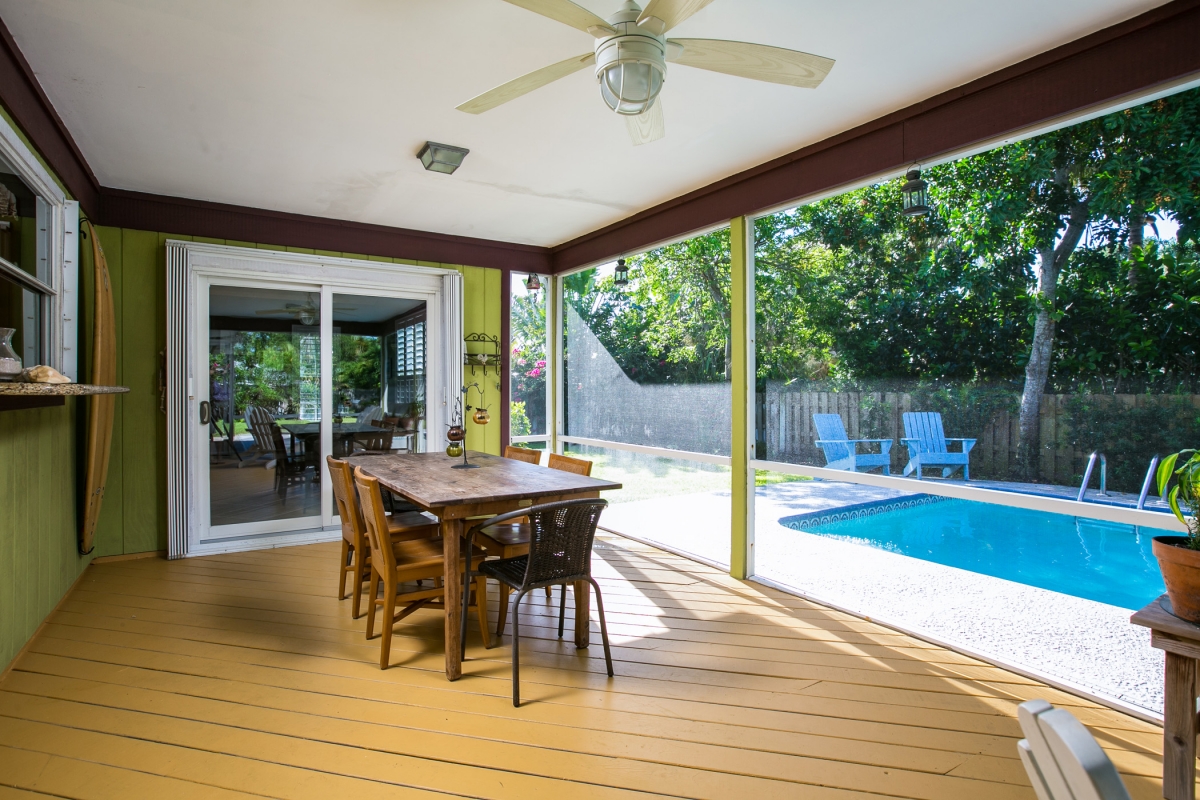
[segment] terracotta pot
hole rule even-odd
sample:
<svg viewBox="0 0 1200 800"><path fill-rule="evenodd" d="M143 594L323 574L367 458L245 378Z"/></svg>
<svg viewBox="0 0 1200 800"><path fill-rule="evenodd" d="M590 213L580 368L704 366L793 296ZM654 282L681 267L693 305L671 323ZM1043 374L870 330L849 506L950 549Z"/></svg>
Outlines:
<svg viewBox="0 0 1200 800"><path fill-rule="evenodd" d="M1184 544L1188 538L1184 536L1160 536L1153 539L1152 550L1158 562L1172 607L1176 616L1194 623L1200 623L1200 551L1187 548Z"/></svg>

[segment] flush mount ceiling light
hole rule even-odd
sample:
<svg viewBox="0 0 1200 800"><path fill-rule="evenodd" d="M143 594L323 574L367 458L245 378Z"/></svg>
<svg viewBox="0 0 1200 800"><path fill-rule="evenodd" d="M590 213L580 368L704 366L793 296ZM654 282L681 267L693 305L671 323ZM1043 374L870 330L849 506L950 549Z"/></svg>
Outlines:
<svg viewBox="0 0 1200 800"><path fill-rule="evenodd" d="M427 141L418 154L418 157L426 170L448 174L453 174L463 161L470 150L464 148Z"/></svg>
<svg viewBox="0 0 1200 800"><path fill-rule="evenodd" d="M756 80L804 88L817 88L835 63L832 59L798 51L752 43L710 39L668 39L665 34L714 0L650 0L644 10L633 0L627 0L607 20L569 0L505 0L510 3L575 28L593 37L593 51L577 55L507 82L456 107L461 111L478 115L588 67L593 67L603 100L609 108L625 117L628 131L634 146L660 139L666 133L661 102L656 102L666 80L669 63ZM523 46L524 39L514 40L513 47Z"/></svg>

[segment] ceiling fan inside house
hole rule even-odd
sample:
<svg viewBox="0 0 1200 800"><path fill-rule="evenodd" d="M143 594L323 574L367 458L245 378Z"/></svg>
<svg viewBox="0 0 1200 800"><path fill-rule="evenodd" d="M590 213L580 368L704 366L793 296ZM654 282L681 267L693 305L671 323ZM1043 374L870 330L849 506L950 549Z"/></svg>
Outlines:
<svg viewBox="0 0 1200 800"><path fill-rule="evenodd" d="M310 294L304 304L294 303L286 303L282 308L257 310L255 315L278 315L285 314L293 316L303 325L314 325L319 321L320 313L318 302L315 295ZM356 307L343 305L335 302L333 307L335 312L343 312L356 311Z"/></svg>
<svg viewBox="0 0 1200 800"><path fill-rule="evenodd" d="M602 98L613 111L624 116L633 143L638 146L664 137L665 124L659 95L666 79L667 62L762 81L804 88L817 88L831 69L835 61L817 55L759 44L715 39L667 39L666 33L714 0L651 0L644 10L631 0L627 0L607 21L569 0L504 0L592 35L595 40L593 51L558 62L505 83L458 106L458 110L478 115L583 69L594 66Z"/></svg>

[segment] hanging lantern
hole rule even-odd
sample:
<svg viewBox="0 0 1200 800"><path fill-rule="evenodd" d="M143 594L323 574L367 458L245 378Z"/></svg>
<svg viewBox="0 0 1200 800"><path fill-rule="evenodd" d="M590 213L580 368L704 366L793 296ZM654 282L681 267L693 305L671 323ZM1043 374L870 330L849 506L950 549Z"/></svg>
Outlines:
<svg viewBox="0 0 1200 800"><path fill-rule="evenodd" d="M526 289L530 292L534 292L539 291L542 287L539 277L535 274L529 274L525 284Z"/></svg>
<svg viewBox="0 0 1200 800"><path fill-rule="evenodd" d="M624 258L618 259L614 274L614 278L613 282L615 286L620 287L627 286L629 282L628 275L628 268Z"/></svg>
<svg viewBox="0 0 1200 800"><path fill-rule="evenodd" d="M921 178L921 171L918 167L906 172L906 182L902 188L903 198L903 214L910 217L923 216L929 214L931 210L928 198L928 183Z"/></svg>

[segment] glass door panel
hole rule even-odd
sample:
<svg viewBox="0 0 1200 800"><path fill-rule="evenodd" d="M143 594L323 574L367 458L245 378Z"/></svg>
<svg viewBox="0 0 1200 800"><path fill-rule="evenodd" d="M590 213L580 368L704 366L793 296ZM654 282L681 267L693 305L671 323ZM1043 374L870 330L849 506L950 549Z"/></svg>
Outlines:
<svg viewBox="0 0 1200 800"><path fill-rule="evenodd" d="M424 452L426 440L426 308L424 300L335 293L333 297L333 454L338 457L356 453Z"/></svg>
<svg viewBox="0 0 1200 800"><path fill-rule="evenodd" d="M209 382L209 459L208 480L209 538L299 530L321 524L321 359L320 292L213 284L209 288L208 304Z"/></svg>

